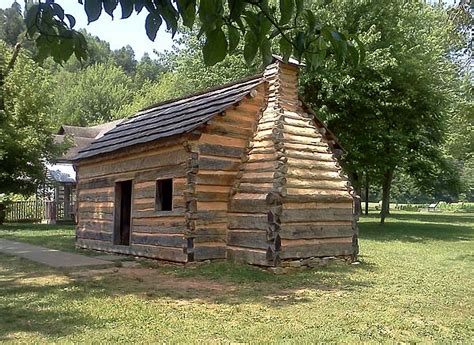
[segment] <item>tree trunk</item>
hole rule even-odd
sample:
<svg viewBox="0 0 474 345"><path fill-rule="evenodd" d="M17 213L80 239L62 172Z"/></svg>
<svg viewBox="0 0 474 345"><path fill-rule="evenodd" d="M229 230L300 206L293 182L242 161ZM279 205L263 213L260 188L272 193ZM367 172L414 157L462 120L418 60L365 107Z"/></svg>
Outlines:
<svg viewBox="0 0 474 345"><path fill-rule="evenodd" d="M365 215L368 215L369 203L369 176L367 172L366 171L365 188Z"/></svg>
<svg viewBox="0 0 474 345"><path fill-rule="evenodd" d="M393 170L395 169L388 169L384 174L382 189L382 202L381 217L380 224L383 225L385 221L385 219L390 213L389 209L390 203L390 193L391 185L393 177Z"/></svg>

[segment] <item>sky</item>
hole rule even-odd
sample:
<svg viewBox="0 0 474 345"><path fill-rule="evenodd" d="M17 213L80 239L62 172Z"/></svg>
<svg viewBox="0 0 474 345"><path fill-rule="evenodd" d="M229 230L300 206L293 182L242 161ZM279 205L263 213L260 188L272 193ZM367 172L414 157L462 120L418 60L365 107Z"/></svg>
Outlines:
<svg viewBox="0 0 474 345"><path fill-rule="evenodd" d="M144 10L138 16L135 12L128 18L121 21L121 9L119 5L115 11L115 18L113 19L104 11L97 21L87 24L87 18L83 6L79 4L77 0L56 0L56 2L62 6L66 13L71 14L75 17L76 21L75 29L85 28L90 33L110 43L111 49L118 49L126 45L130 45L134 49L136 58L140 59L146 51L153 56L153 50L162 51L170 49L173 43L171 35L165 31L166 26L164 22L154 42L148 39L144 25L145 25L146 11ZM10 6L14 0L0 0L0 8L5 8ZM23 0L18 2L23 5Z"/></svg>

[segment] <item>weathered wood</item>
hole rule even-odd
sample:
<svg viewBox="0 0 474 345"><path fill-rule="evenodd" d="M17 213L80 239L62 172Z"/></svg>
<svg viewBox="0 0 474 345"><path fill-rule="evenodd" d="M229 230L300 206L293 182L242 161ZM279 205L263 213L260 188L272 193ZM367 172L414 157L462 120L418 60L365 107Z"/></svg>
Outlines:
<svg viewBox="0 0 474 345"><path fill-rule="evenodd" d="M237 171L241 164L240 158L235 160L218 158L214 158L206 156L206 157L201 156L199 162L200 169L217 171L220 170L226 170Z"/></svg>
<svg viewBox="0 0 474 345"><path fill-rule="evenodd" d="M78 229L76 233L77 238L83 239L87 239L105 241L112 241L112 233L110 232L106 232L87 230L82 230Z"/></svg>
<svg viewBox="0 0 474 345"><path fill-rule="evenodd" d="M268 211L269 207L265 199L255 199L247 198L249 199L243 198L241 199L232 199L230 202L230 206L229 211L235 213L262 213ZM266 194L253 194L256 196L261 196L266 197Z"/></svg>
<svg viewBox="0 0 474 345"><path fill-rule="evenodd" d="M282 244L282 248L280 253L281 259L300 258L318 257L331 256L339 256L354 255L354 250L351 242L349 243L328 243L300 245L294 245Z"/></svg>
<svg viewBox="0 0 474 345"><path fill-rule="evenodd" d="M82 176L84 178L99 176L113 175L132 171L138 168L142 170L163 166L175 166L185 162L188 156L183 147L181 146L177 146L173 148L167 148L163 150L150 151L145 155L137 156L132 156L128 159L124 159L104 162L88 169L84 169Z"/></svg>
<svg viewBox="0 0 474 345"><path fill-rule="evenodd" d="M226 258L226 248L225 244L219 245L220 246L212 245L213 246L206 245L196 244L193 249L194 253L194 259L197 261L216 259L222 259Z"/></svg>
<svg viewBox="0 0 474 345"><path fill-rule="evenodd" d="M281 223L279 234L282 239L314 239L323 238L346 237L352 236L354 232L352 225L320 225L317 223Z"/></svg>
<svg viewBox="0 0 474 345"><path fill-rule="evenodd" d="M240 158L244 151L244 147L232 147L220 145L205 144L201 144L199 147L200 153L205 155L216 156L229 157Z"/></svg>
<svg viewBox="0 0 474 345"><path fill-rule="evenodd" d="M217 174L213 171L209 170L205 172L201 171L197 174L196 183L199 184L212 185L231 186L235 179L235 175L221 174L222 173Z"/></svg>
<svg viewBox="0 0 474 345"><path fill-rule="evenodd" d="M353 218L352 209L291 209L287 209L283 208L283 211L281 215L281 222L305 222L325 220L352 220Z"/></svg>
<svg viewBox="0 0 474 345"><path fill-rule="evenodd" d="M227 248L227 259L231 261L245 263L262 266L273 266L273 263L267 260L266 251L262 250L244 248L229 246Z"/></svg>
<svg viewBox="0 0 474 345"><path fill-rule="evenodd" d="M110 242L82 239L78 239L75 244L81 248L91 249L109 252L125 254L159 259L178 262L187 262L187 255L184 253L182 248L165 247L142 245L133 244L129 246L114 245Z"/></svg>
<svg viewBox="0 0 474 345"><path fill-rule="evenodd" d="M184 235L166 234L168 235L158 234L145 234L132 232L132 244L138 244L158 246L185 248L186 246L186 241Z"/></svg>
<svg viewBox="0 0 474 345"><path fill-rule="evenodd" d="M160 225L141 225L133 224L132 229L132 233L143 233L158 234L156 233L165 234L183 234L185 233L187 229L184 223L183 223L179 225L172 226L164 225L167 223L163 223L163 225L159 224ZM136 221L133 222L136 223Z"/></svg>
<svg viewBox="0 0 474 345"><path fill-rule="evenodd" d="M87 211L80 209L79 210L78 215L81 220L84 219L101 220L105 220L112 221L113 219L113 213L109 212L110 213L98 211L97 212L91 211Z"/></svg>
<svg viewBox="0 0 474 345"><path fill-rule="evenodd" d="M253 248L261 249L266 250L269 246L267 239L266 231L241 230L232 230L228 232L227 241L228 245L240 247Z"/></svg>
<svg viewBox="0 0 474 345"><path fill-rule="evenodd" d="M200 201L216 201L227 202L229 198L229 192L225 193L220 193L206 192L198 191L196 195L197 200Z"/></svg>
<svg viewBox="0 0 474 345"><path fill-rule="evenodd" d="M247 229L266 230L269 226L267 218L267 214L235 214L231 213L229 216L229 229Z"/></svg>
<svg viewBox="0 0 474 345"><path fill-rule="evenodd" d="M105 231L112 232L113 230L113 223L110 221L105 222L101 221L88 221L81 219L77 226L78 231L82 229L86 230L97 231Z"/></svg>

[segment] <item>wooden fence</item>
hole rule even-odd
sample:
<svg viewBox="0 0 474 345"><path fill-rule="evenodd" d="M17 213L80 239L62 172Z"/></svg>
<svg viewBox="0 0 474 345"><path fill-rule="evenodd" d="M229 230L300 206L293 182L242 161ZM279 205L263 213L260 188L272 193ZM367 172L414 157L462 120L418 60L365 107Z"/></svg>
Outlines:
<svg viewBox="0 0 474 345"><path fill-rule="evenodd" d="M65 204L64 202L48 201L37 200L35 201L19 201L10 203L6 205L6 215L5 222L32 222L45 220L53 222L56 221L74 221L75 217L75 207L74 203Z"/></svg>

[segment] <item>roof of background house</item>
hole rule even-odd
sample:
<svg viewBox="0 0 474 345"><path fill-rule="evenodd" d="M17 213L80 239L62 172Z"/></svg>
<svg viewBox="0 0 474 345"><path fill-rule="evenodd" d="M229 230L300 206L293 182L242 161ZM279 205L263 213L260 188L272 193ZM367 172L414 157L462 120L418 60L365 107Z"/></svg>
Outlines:
<svg viewBox="0 0 474 345"><path fill-rule="evenodd" d="M77 160L115 151L130 146L145 143L179 134L188 133L210 120L214 116L241 100L246 96L256 87L264 81L262 74L224 85L195 94L157 104L146 108L122 122L86 147L80 150L78 155L73 160Z"/></svg>
<svg viewBox="0 0 474 345"><path fill-rule="evenodd" d="M90 145L95 139L100 138L108 131L115 127L120 122L124 121L124 119L120 119L98 125L89 127L62 125L59 130L57 135L53 136L56 143L64 143L67 137L71 141L71 145L63 155L56 160L58 162L70 162L74 157L78 155L79 151Z"/></svg>

